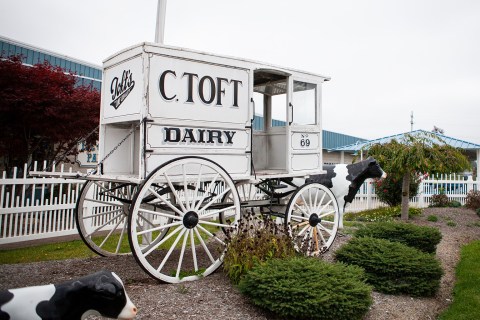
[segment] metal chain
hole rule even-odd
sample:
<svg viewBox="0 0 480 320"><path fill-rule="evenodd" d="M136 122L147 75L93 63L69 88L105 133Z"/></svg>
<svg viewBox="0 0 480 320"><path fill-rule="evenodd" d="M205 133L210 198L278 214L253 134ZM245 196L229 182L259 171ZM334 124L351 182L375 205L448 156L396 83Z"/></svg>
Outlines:
<svg viewBox="0 0 480 320"><path fill-rule="evenodd" d="M95 170L90 171L86 174L87 175L81 176L86 178L95 173L98 171L98 167L102 165L106 159L110 157L129 137L137 130L144 121L145 123L145 119L144 119L138 123L119 143L106 155L98 162L97 167Z"/></svg>
<svg viewBox="0 0 480 320"><path fill-rule="evenodd" d="M48 167L43 170L45 171L50 171L56 163L59 163L64 161L72 151L76 148L78 148L78 144L82 141L86 141L91 135L99 129L99 126L98 126L95 128L89 133L86 136L79 138L73 146L72 148L71 148L67 151L57 160L52 161L52 162Z"/></svg>

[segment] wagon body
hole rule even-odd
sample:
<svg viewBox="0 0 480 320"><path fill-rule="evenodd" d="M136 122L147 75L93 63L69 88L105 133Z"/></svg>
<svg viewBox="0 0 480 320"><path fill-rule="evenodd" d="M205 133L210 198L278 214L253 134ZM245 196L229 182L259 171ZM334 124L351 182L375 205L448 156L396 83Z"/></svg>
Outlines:
<svg viewBox="0 0 480 320"><path fill-rule="evenodd" d="M260 214L264 218L273 217L285 227L299 251L313 255L321 254L331 246L336 236L339 220L338 204L331 190L319 183L304 183L308 176L322 173L321 86L328 77L258 62L149 43L140 43L111 56L104 61L99 134L99 168L83 176L87 180L77 201L75 217L80 236L94 252L106 256L131 252L141 267L153 278L172 283L199 279L212 273L221 265L228 240L236 232L244 213Z"/></svg>
<svg viewBox="0 0 480 320"><path fill-rule="evenodd" d="M149 43L143 43L126 49L104 60L100 126L99 159L106 158L102 165L101 176L105 179L132 181L141 181L160 165L176 158L188 155L208 158L223 167L236 181L262 177L303 176L322 172L321 99L321 84L329 78L323 76L246 60ZM260 114L263 119L263 130L252 130L253 119Z"/></svg>

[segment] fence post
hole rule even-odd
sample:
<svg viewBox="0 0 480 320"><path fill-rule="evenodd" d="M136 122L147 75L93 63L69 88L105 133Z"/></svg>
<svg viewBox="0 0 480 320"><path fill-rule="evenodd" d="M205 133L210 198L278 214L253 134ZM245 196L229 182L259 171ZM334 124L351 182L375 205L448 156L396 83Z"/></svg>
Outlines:
<svg viewBox="0 0 480 320"><path fill-rule="evenodd" d="M366 183L367 191L367 210L370 209L372 209L372 186L371 179L367 179Z"/></svg>
<svg viewBox="0 0 480 320"><path fill-rule="evenodd" d="M420 208L424 208L425 206L424 189L424 179L422 179L418 187L418 207Z"/></svg>
<svg viewBox="0 0 480 320"><path fill-rule="evenodd" d="M474 184L473 178L470 174L467 178L467 188L466 192L467 194L470 190L474 189L474 187L473 182Z"/></svg>

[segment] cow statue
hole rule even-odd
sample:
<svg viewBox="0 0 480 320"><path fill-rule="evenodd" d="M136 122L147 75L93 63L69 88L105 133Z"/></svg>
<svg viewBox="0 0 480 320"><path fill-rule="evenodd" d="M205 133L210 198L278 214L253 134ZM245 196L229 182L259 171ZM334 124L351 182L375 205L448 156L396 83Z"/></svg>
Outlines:
<svg viewBox="0 0 480 320"><path fill-rule="evenodd" d="M137 311L135 305L131 302L120 279L115 273L107 271L101 271L96 273L60 284L53 284L0 291L0 320L8 319L37 320L79 320L94 315L125 320L135 318Z"/></svg>
<svg viewBox="0 0 480 320"><path fill-rule="evenodd" d="M339 228L343 228L343 217L346 205L354 200L356 194L366 179L371 178L385 178L386 174L381 168L375 159L370 157L365 160L352 164L347 164L327 165L323 167L327 171L325 174L313 175L306 179L306 183L316 182L328 187L336 197L338 203L340 216L340 221Z"/></svg>

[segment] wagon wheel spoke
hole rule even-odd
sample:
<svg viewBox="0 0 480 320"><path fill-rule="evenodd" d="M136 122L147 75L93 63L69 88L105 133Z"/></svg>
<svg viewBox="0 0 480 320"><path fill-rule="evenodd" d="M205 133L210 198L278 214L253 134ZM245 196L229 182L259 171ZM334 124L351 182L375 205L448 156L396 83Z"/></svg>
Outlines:
<svg viewBox="0 0 480 320"><path fill-rule="evenodd" d="M222 229L233 229L240 216L240 201L233 182L225 170L210 160L198 157L184 157L167 162L151 172L139 188L130 207L129 218L129 240L134 257L142 268L153 278L170 283L174 283L199 279L212 273L221 265L226 245ZM223 222L219 217L227 212L231 219ZM231 200L228 204L223 204L223 198L232 193ZM163 186L169 193L157 191ZM155 209L145 207L146 203ZM148 197L148 202L142 201Z"/></svg>
<svg viewBox="0 0 480 320"><path fill-rule="evenodd" d="M126 220L126 215L131 199L129 195L136 185L107 181L87 181L84 185L77 200L75 215L76 224L79 234L86 245L93 251L102 256L107 256L128 253L130 250L125 238Z"/></svg>
<svg viewBox="0 0 480 320"><path fill-rule="evenodd" d="M317 183L305 184L293 194L287 207L286 218L286 225L294 242L295 248L299 251L309 255L316 255L322 253L331 246L336 236L339 222L339 212L337 202L332 192L326 187Z"/></svg>

